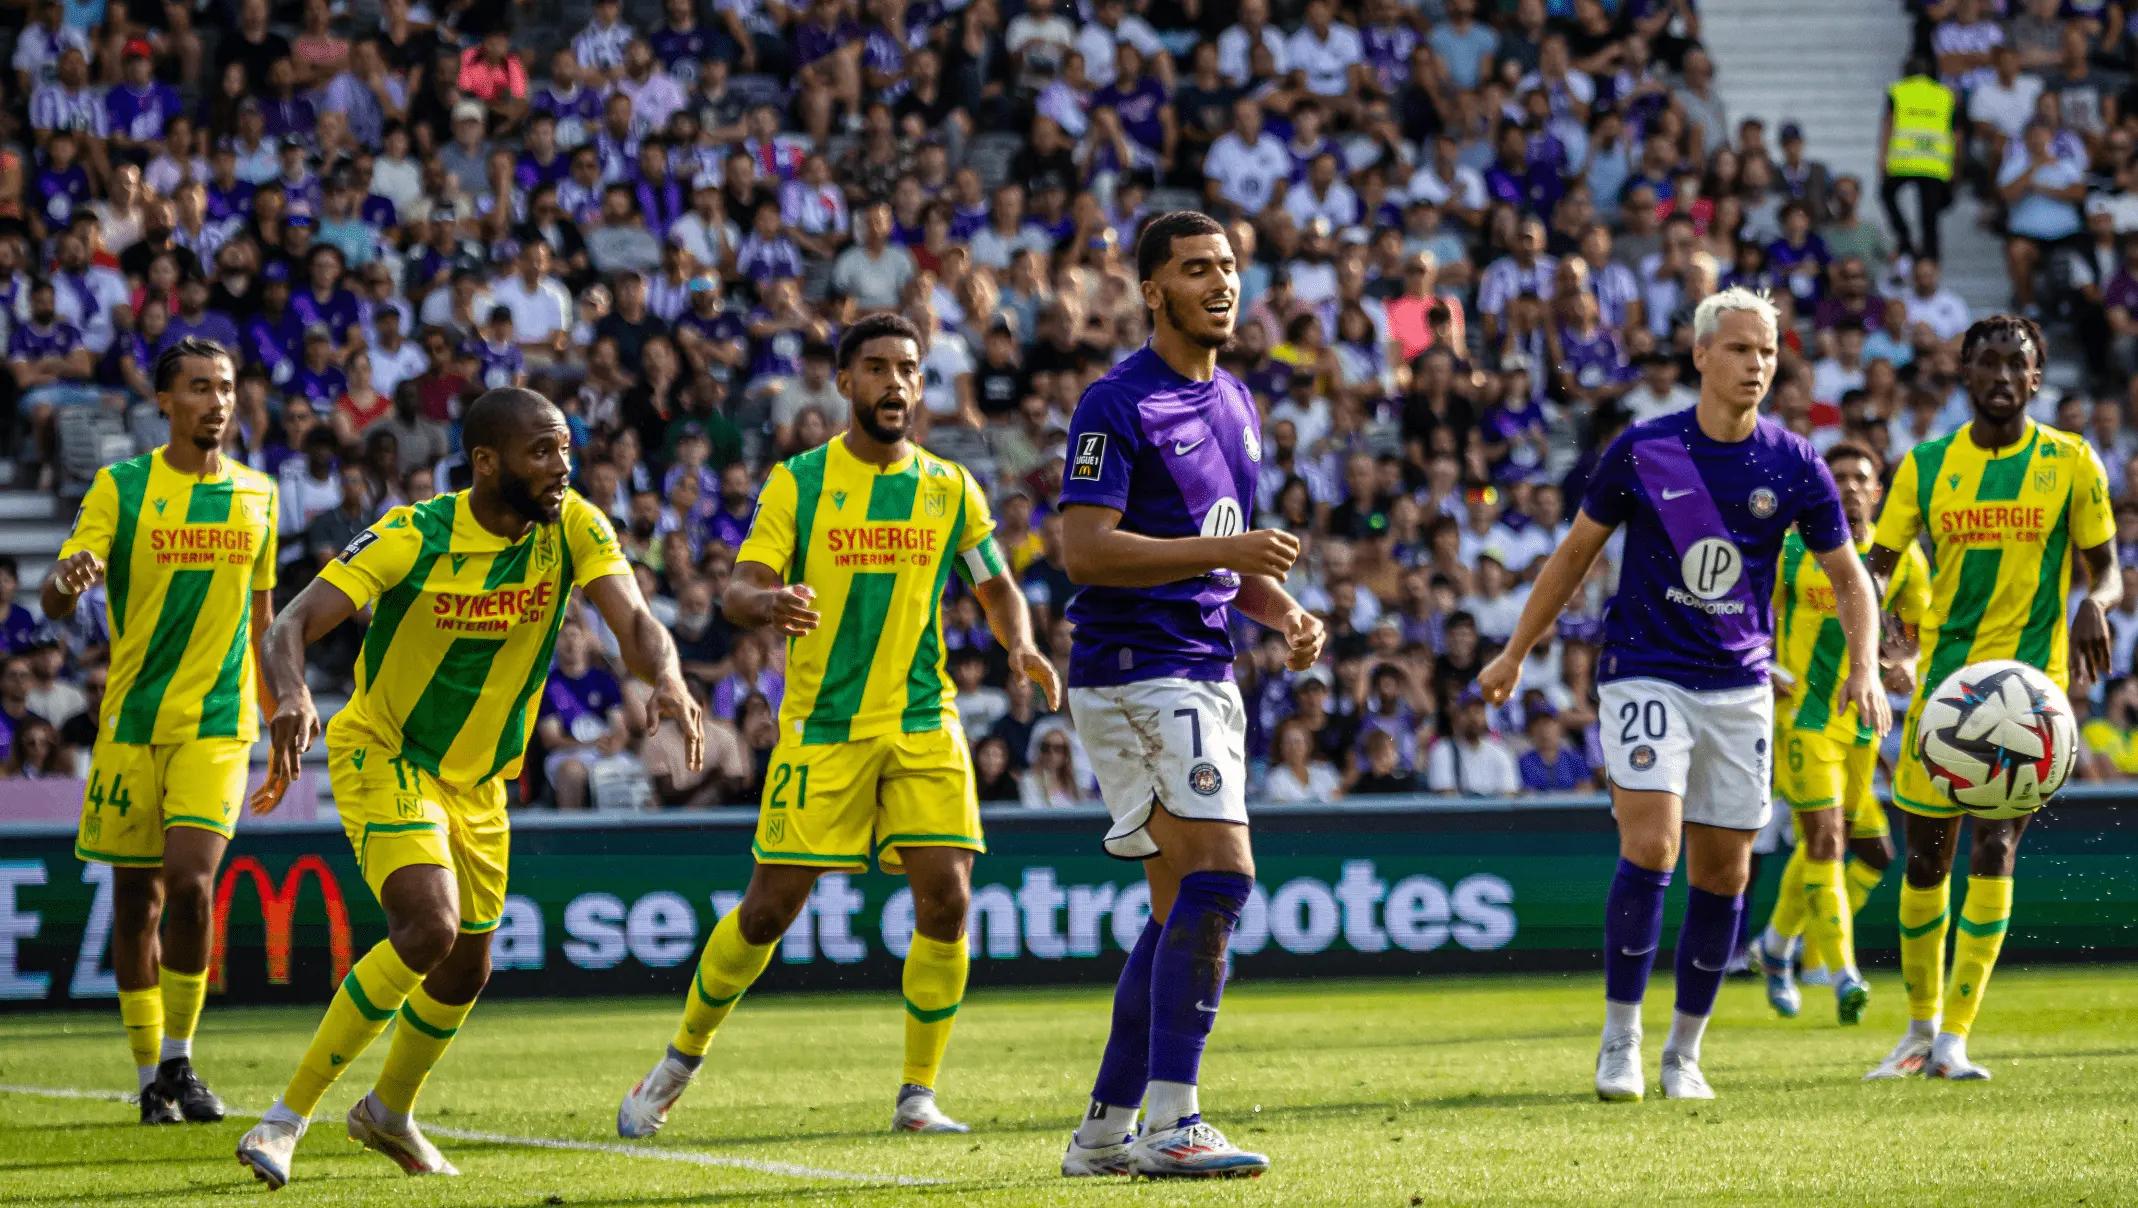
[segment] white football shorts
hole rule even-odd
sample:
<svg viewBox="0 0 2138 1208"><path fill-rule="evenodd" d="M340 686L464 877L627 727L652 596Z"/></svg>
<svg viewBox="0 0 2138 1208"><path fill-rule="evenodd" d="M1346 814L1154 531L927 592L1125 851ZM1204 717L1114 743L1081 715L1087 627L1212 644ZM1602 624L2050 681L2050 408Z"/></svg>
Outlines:
<svg viewBox="0 0 2138 1208"><path fill-rule="evenodd" d="M1142 860L1159 852L1146 827L1155 802L1178 818L1246 824L1245 707L1234 683L1160 678L1123 685L1068 689L1070 712L1113 821L1103 843L1109 855Z"/></svg>
<svg viewBox="0 0 2138 1208"><path fill-rule="evenodd" d="M1770 772L1773 701L1769 685L1697 692L1657 678L1628 678L1599 685L1601 736L1610 782L1623 789L1672 793L1683 801L1683 821L1730 829L1757 831L1768 825L1772 814Z"/></svg>

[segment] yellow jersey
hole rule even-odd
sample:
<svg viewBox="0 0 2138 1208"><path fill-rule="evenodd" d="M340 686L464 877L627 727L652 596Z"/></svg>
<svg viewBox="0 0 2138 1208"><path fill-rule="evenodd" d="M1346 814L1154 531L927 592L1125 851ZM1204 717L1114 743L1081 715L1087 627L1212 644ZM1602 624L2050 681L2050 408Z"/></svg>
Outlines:
<svg viewBox="0 0 2138 1208"><path fill-rule="evenodd" d="M191 476L169 465L163 447L98 470L69 537L58 553L62 561L86 549L106 563L105 591L111 651L100 726L112 741L130 744L178 744L201 738L256 739L259 726L254 652L250 636L253 593L276 586L278 498L274 479L226 458L215 476Z"/></svg>
<svg viewBox="0 0 2138 1208"><path fill-rule="evenodd" d="M1784 539L1774 598L1776 666L1794 680L1794 709L1784 711L1783 724L1792 730L1817 732L1842 745L1866 745L1875 740L1875 733L1858 719L1853 705L1842 698L1847 676L1847 641L1839 620L1834 588L1826 572L1793 527ZM1918 546L1909 545L1889 582L1881 609L1919 627L1930 600L1929 564ZM1868 535L1854 543L1859 556L1868 552L1873 541Z"/></svg>
<svg viewBox="0 0 2138 1208"><path fill-rule="evenodd" d="M1916 701L1961 667L1987 659L2016 659L2042 669L2060 686L2068 684L2069 604L2074 549L2090 549L2113 539L2114 523L2104 469L2084 438L2029 421L2019 442L1996 457L1973 441L1972 424L1914 447L1898 467L1875 532L1876 543L1896 551L1908 550L1925 533L1931 545L1932 601L1920 630L1922 651Z"/></svg>
<svg viewBox="0 0 2138 1208"><path fill-rule="evenodd" d="M357 691L328 728L330 745L373 744L457 787L518 775L535 703L550 670L552 652L570 591L606 576L630 574L607 517L574 491L567 491L559 522L538 524L516 541L507 541L476 521L464 491L393 509L354 539L319 575L360 606L375 605L357 664Z"/></svg>
<svg viewBox="0 0 2138 1208"><path fill-rule="evenodd" d="M766 565L789 582L811 586L823 622L811 633L789 641L780 731L806 744L845 742L898 732L936 731L956 715L941 628L941 599L952 567L973 584L1004 573L986 497L964 467L917 448L893 465L880 467L860 460L839 437L774 466L762 490L751 529L736 559Z"/></svg>

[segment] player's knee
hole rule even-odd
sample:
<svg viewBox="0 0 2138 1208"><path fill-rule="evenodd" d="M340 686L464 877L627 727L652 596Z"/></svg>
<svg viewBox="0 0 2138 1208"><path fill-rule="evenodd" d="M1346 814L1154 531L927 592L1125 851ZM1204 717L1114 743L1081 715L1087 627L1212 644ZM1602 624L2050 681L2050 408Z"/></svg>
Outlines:
<svg viewBox="0 0 2138 1208"><path fill-rule="evenodd" d="M1675 867L1678 857L1678 842L1675 836L1668 833L1626 833L1621 835L1621 857L1639 867L1653 871L1666 871Z"/></svg>
<svg viewBox="0 0 2138 1208"><path fill-rule="evenodd" d="M799 916L806 904L813 885L813 879L782 879L773 881L761 876L753 880L737 908L738 924L744 939L752 945L768 944L777 941Z"/></svg>
<svg viewBox="0 0 2138 1208"><path fill-rule="evenodd" d="M2012 875L2016 864L2017 835L2009 830L1989 833L1978 830L1974 843L1970 866L1971 875L2003 877Z"/></svg>
<svg viewBox="0 0 2138 1208"><path fill-rule="evenodd" d="M962 934L967 924L970 906L970 893L966 886L959 884L935 888L925 897L916 893L914 904L916 930L926 936L947 942Z"/></svg>
<svg viewBox="0 0 2138 1208"><path fill-rule="evenodd" d="M164 900L163 917L171 927L195 929L204 929L209 925L213 893L212 878L206 874L189 874L176 877L166 877L163 883Z"/></svg>
<svg viewBox="0 0 2138 1208"><path fill-rule="evenodd" d="M163 913L165 902L164 886L157 876L119 877L113 897L113 923L119 934L132 935L154 931Z"/></svg>
<svg viewBox="0 0 2138 1208"><path fill-rule="evenodd" d="M389 921L389 938L396 953L408 967L419 972L427 972L439 966L452 951L459 937L457 916L450 912L421 912L409 917Z"/></svg>

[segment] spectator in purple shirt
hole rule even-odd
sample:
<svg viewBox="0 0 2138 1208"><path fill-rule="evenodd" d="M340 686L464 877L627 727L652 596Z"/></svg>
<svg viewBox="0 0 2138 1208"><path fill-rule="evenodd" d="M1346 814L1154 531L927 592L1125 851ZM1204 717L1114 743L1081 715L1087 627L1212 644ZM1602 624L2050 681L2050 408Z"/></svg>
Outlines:
<svg viewBox="0 0 2138 1208"><path fill-rule="evenodd" d="M147 41L137 38L127 42L124 49L124 77L122 82L110 88L104 97L111 144L122 152L134 152L162 140L170 121L184 111L177 89L154 79L152 49Z"/></svg>
<svg viewBox="0 0 2138 1208"><path fill-rule="evenodd" d="M627 737L622 722L624 700L621 687L613 674L593 660L593 639L577 621L567 621L559 630L555 650L555 661L543 691L535 728L544 754L543 769L554 791L559 809L582 809L588 805L590 774L598 759L623 751Z"/></svg>
<svg viewBox="0 0 2138 1208"><path fill-rule="evenodd" d="M1766 248L1768 268L1783 281L1796 301L1799 311L1815 307L1821 295L1823 277L1831 256L1823 240L1813 232L1809 209L1802 202L1790 201L1781 210L1782 236Z"/></svg>
<svg viewBox="0 0 2138 1208"><path fill-rule="evenodd" d="M1553 706L1540 701L1528 710L1525 729L1531 746L1516 762L1523 791L1546 793L1586 791L1594 788L1594 774L1581 752L1566 744L1564 729Z"/></svg>

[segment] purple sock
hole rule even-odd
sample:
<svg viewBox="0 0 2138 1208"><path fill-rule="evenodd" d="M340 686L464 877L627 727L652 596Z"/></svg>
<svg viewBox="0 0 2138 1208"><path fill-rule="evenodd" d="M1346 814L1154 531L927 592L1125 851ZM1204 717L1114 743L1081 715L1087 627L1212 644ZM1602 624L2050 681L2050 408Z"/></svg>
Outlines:
<svg viewBox="0 0 2138 1208"><path fill-rule="evenodd" d="M1688 905L1676 948L1676 1010L1688 1016L1709 1016L1725 975L1739 919L1743 912L1743 895L1718 895L1691 886Z"/></svg>
<svg viewBox="0 0 2138 1208"><path fill-rule="evenodd" d="M1251 878L1241 873L1202 871L1184 876L1156 948L1151 977L1151 1022L1148 1072L1150 1080L1195 1084L1207 1037L1214 1025L1224 980L1227 945L1254 884Z"/></svg>
<svg viewBox="0 0 2138 1208"><path fill-rule="evenodd" d="M1605 931L1606 1000L1623 1003L1641 1003L1660 942L1665 895L1672 877L1671 870L1652 871L1621 858L1607 897Z"/></svg>
<svg viewBox="0 0 2138 1208"><path fill-rule="evenodd" d="M1155 919L1149 921L1131 951L1117 982L1111 1028L1091 1097L1098 1104L1133 1108L1142 1102L1148 1077L1149 1058L1152 967L1163 925Z"/></svg>

